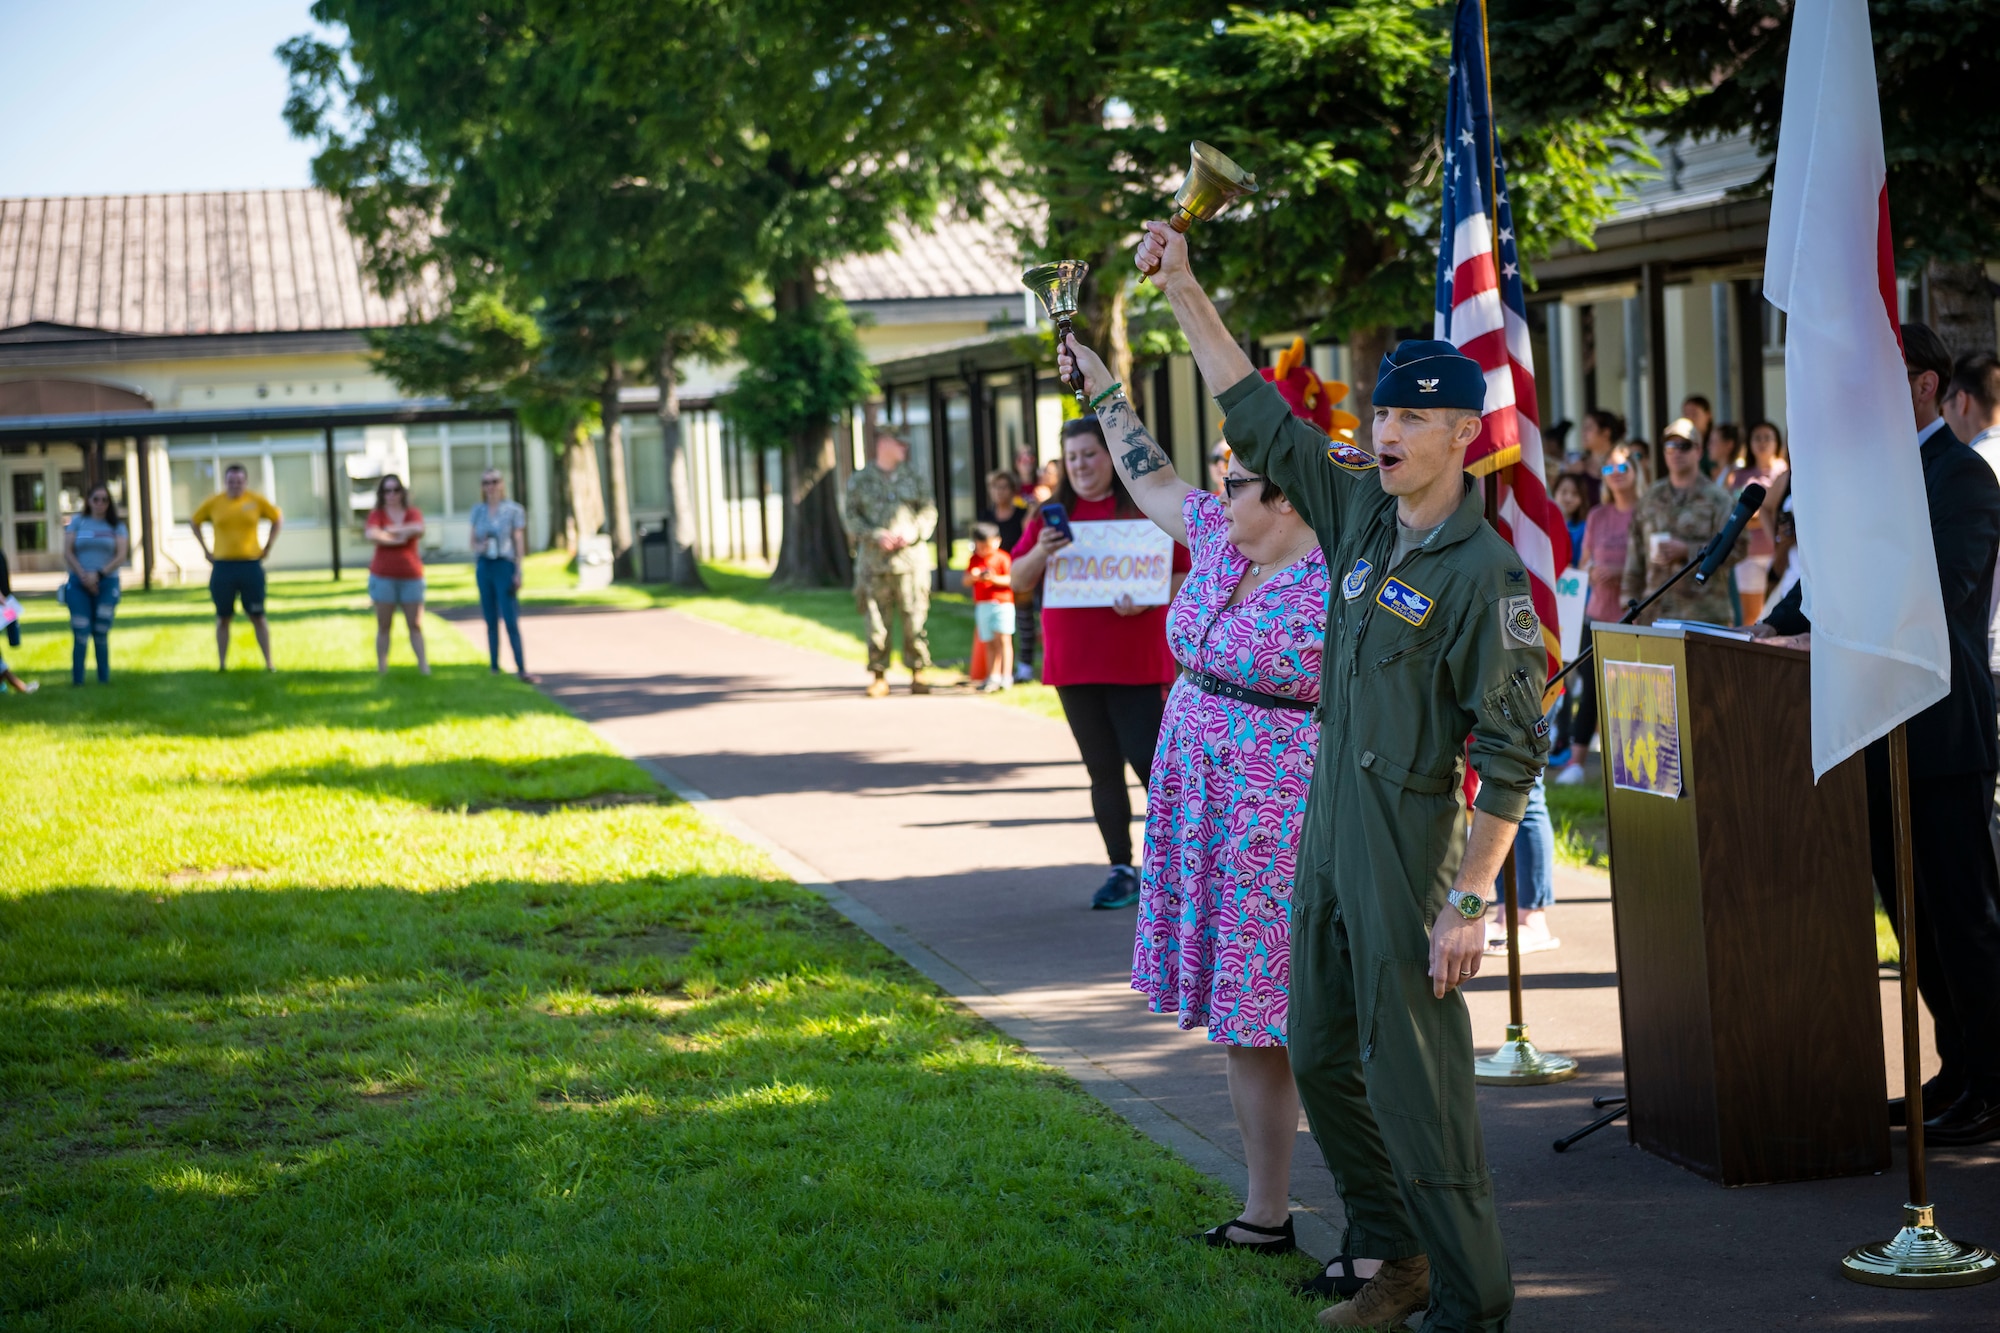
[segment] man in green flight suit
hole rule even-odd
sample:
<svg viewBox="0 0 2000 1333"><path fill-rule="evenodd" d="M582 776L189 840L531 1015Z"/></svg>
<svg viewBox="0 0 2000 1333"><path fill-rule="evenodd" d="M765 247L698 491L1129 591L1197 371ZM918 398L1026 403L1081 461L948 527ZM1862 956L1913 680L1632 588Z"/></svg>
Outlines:
<svg viewBox="0 0 2000 1333"><path fill-rule="evenodd" d="M1476 1109L1470 1024L1458 987L1478 972L1486 937L1484 889L1494 883L1548 749L1541 704L1547 663L1523 565L1485 519L1481 490L1463 473L1464 452L1480 432L1484 374L1447 342L1405 342L1383 360L1374 396L1373 455L1300 422L1245 356L1190 271L1184 236L1150 221L1136 258L1170 302L1203 376L1226 414L1225 438L1245 467L1274 481L1317 531L1332 576L1321 689L1322 738L1306 812L1291 917L1290 1051L1300 1095L1349 1215L1345 1254L1387 1261L1353 1299L1320 1312L1325 1327L1392 1328L1428 1305L1424 1333L1506 1329L1513 1296ZM1466 757L1483 780L1468 833L1460 793Z"/></svg>
<svg viewBox="0 0 2000 1333"><path fill-rule="evenodd" d="M929 578L932 567L930 544L937 521L937 510L926 481L908 466L909 444L886 431L875 438L872 464L849 479L843 514L846 526L856 543L855 586L857 606L865 620L871 681L866 691L870 698L888 695L886 675L890 661L892 628L901 620L903 660L912 673L911 694L929 694L930 688L921 675L930 665L927 634Z"/></svg>

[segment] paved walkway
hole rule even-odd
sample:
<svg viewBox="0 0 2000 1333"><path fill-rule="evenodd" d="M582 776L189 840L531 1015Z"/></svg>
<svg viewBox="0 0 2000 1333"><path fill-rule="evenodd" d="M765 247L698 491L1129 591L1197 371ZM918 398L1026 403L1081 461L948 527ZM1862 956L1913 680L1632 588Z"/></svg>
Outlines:
<svg viewBox="0 0 2000 1333"><path fill-rule="evenodd" d="M1132 913L1087 910L1104 858L1089 812L1085 776L1063 724L969 694L865 700L859 667L664 610L626 612L552 611L525 617L529 658L550 694L676 787L704 796L710 814L775 851L785 870L812 884L937 980L1197 1166L1241 1188L1240 1156L1219 1051L1147 1009L1128 984ZM1901 1172L1878 1178L1726 1191L1630 1146L1617 1126L1558 1157L1549 1141L1594 1117L1589 1098L1622 1089L1609 888L1603 875L1560 872L1556 924L1563 948L1525 959L1527 1016L1539 1044L1583 1058L1586 1077L1554 1088L1481 1089L1481 1108L1520 1299L1521 1330L1744 1329L1762 1326L2000 1328L2000 1286L1945 1293L1891 1293L1843 1281L1836 1262L1848 1246L1884 1237L1900 1224ZM1948 1231L2000 1246L2000 1149L1933 1155L1931 1189ZM1342 1217L1337 1192L1309 1137L1301 1131L1293 1182L1306 1248L1330 1253ZM1503 965L1473 982L1469 1003L1482 1045L1502 1039L1507 1002Z"/></svg>

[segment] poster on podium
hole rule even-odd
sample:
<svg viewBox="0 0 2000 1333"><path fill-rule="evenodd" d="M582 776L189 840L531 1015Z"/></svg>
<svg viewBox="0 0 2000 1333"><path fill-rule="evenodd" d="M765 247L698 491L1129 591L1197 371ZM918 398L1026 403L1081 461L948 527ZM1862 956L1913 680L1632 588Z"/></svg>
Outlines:
<svg viewBox="0 0 2000 1333"><path fill-rule="evenodd" d="M1674 666L1605 660L1602 667L1604 695L1602 710L1605 758L1614 787L1673 798L1682 795L1680 729L1677 705L1675 670Z"/></svg>

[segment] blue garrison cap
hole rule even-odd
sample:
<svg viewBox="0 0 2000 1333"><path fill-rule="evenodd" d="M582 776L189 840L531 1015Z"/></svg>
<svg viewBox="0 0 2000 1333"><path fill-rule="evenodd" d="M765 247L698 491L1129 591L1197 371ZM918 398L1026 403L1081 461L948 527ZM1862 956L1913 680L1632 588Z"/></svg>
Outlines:
<svg viewBox="0 0 2000 1333"><path fill-rule="evenodd" d="M1479 365L1449 342L1438 340L1404 340L1382 360L1372 401L1376 407L1453 408L1483 411L1486 377Z"/></svg>

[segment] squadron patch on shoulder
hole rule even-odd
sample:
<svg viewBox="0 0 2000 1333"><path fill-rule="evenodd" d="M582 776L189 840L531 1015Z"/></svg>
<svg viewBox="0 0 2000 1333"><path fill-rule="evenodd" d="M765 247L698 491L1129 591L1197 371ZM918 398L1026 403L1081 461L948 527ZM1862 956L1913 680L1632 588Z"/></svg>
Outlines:
<svg viewBox="0 0 2000 1333"><path fill-rule="evenodd" d="M1434 605L1433 599L1393 576L1386 580L1376 598L1378 604L1414 626L1422 626Z"/></svg>
<svg viewBox="0 0 2000 1333"><path fill-rule="evenodd" d="M1355 446L1341 441L1334 441L1326 451L1329 462L1351 471L1364 471L1373 469L1377 466L1375 457Z"/></svg>
<svg viewBox="0 0 2000 1333"><path fill-rule="evenodd" d="M1365 558L1358 558L1353 568L1342 580L1341 589L1344 600L1352 601L1365 591L1366 583L1373 567Z"/></svg>
<svg viewBox="0 0 2000 1333"><path fill-rule="evenodd" d="M1541 625L1530 596L1523 595L1506 598L1499 606L1502 624L1507 633L1524 647L1538 647L1541 641Z"/></svg>

